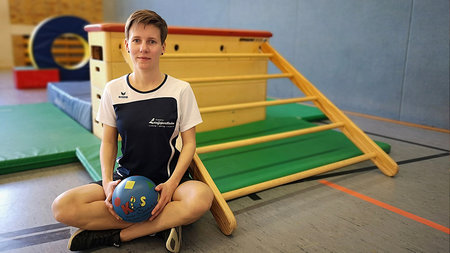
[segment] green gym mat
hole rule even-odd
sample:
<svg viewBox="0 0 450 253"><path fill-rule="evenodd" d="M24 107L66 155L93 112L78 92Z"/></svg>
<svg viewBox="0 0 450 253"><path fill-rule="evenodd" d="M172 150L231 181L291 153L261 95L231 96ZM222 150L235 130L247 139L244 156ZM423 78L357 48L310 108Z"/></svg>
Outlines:
<svg viewBox="0 0 450 253"><path fill-rule="evenodd" d="M3 142L0 148L0 174L3 174L69 163L78 161L75 152L76 147L83 147L99 145L100 140L56 107L50 103L41 103L37 104L30 104L6 106L0 106L0 138Z"/></svg>
<svg viewBox="0 0 450 253"><path fill-rule="evenodd" d="M276 118L283 117L291 117L300 118L307 121L318 121L327 119L326 115L316 107L310 106L303 104L294 103L292 104L287 104L283 105L271 106L266 107L266 119L270 119L274 117ZM271 101L275 99L266 99Z"/></svg>
<svg viewBox="0 0 450 253"><path fill-rule="evenodd" d="M101 180L102 178L100 159L99 153L100 151L100 144L84 147L77 147L76 150L76 155L78 159L82 164L88 172L92 179L95 181ZM122 155L121 150L121 144L119 141L118 148L118 157ZM117 162L115 165L115 170L117 167Z"/></svg>
<svg viewBox="0 0 450 253"><path fill-rule="evenodd" d="M77 147L76 150L76 155L78 159L85 168L91 177L94 181L97 181L102 179L100 160L99 156L100 144L96 145L87 147Z"/></svg>
<svg viewBox="0 0 450 253"><path fill-rule="evenodd" d="M296 173L363 154L344 134L334 130L328 130L320 132L259 144L199 155L203 163L213 179L219 190L223 193ZM211 131L197 134L197 146L202 146L266 135L316 126L299 118L287 117L276 117L272 114L267 120L255 122L240 126ZM390 145L380 142L375 142L386 152L390 152Z"/></svg>

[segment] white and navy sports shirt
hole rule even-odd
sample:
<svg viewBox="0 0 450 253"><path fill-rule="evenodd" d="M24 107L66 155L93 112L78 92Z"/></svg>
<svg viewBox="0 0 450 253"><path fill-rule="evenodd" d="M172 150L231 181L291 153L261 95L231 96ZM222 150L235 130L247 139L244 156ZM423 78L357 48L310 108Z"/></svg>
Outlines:
<svg viewBox="0 0 450 253"><path fill-rule="evenodd" d="M129 83L129 74L116 79L110 81L105 87L96 119L102 123L116 128L122 139L122 145L121 150L123 155L118 159L119 167L118 172L124 176L141 175L150 178L157 184L164 182L169 178L175 168L180 153L175 147L176 139L180 132L186 131L202 122L201 117L193 91L188 83L167 75L162 83L154 90L143 92L136 89Z"/></svg>

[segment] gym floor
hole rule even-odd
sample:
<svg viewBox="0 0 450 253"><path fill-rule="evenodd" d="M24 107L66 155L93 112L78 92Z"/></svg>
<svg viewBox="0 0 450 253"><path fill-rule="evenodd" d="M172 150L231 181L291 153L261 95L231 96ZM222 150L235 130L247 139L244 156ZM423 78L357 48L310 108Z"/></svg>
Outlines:
<svg viewBox="0 0 450 253"><path fill-rule="evenodd" d="M373 139L389 143L392 147L390 155L399 165L399 173L393 178L385 176L370 162L365 162L237 199L228 202L236 217L238 226L231 236L225 236L220 232L212 215L208 212L196 223L183 227L183 237L182 252L397 252L449 252L450 177L450 135L448 131L441 131L360 116L348 113L350 118ZM50 208L53 199L67 189L91 182L91 178L80 163L63 165L9 174L0 176L0 252L67 252L67 239L75 229L58 223L53 219ZM26 90L15 90L12 71L2 70L0 74L0 105L47 102L46 89ZM124 244L119 248L99 248L89 252L166 252L161 239L153 237L145 237Z"/></svg>

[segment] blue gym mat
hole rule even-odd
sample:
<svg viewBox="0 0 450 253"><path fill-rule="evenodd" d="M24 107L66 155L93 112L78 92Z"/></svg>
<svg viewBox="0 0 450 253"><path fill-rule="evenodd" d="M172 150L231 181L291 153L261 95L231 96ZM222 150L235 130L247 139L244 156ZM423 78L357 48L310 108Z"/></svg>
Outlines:
<svg viewBox="0 0 450 253"><path fill-rule="evenodd" d="M62 82L52 82L48 83L47 89L47 93L48 101L55 105L88 130L92 132L92 113L91 98L90 81L66 81Z"/></svg>

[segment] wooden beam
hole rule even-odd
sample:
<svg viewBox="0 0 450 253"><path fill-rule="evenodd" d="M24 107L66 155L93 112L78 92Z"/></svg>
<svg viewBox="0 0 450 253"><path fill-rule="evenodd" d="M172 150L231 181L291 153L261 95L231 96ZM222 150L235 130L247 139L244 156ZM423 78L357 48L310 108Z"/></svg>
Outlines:
<svg viewBox="0 0 450 253"><path fill-rule="evenodd" d="M196 179L201 181L208 185L212 191L214 195L213 203L210 210L218 225L221 231L226 235L230 235L236 227L237 223L235 217L233 213L215 184L201 160L197 154L195 154L192 162L190 168L190 172L192 176Z"/></svg>
<svg viewBox="0 0 450 253"><path fill-rule="evenodd" d="M183 78L181 79L192 84L204 83L217 82L241 81L262 80L264 80L278 78L290 78L294 75L287 73L282 73L278 74L270 74L252 75L230 76L210 77L188 78Z"/></svg>
<svg viewBox="0 0 450 253"><path fill-rule="evenodd" d="M312 101L316 99L316 97L312 96L310 97L293 98L287 99L282 99L270 101L265 101L246 103L238 104L226 105L200 108L200 113L207 113L224 111L228 111L242 109L254 108L257 107L270 106L286 104L304 102L308 101Z"/></svg>
<svg viewBox="0 0 450 253"><path fill-rule="evenodd" d="M188 58L267 58L272 57L272 54L260 53L165 53L161 58L161 59Z"/></svg>
<svg viewBox="0 0 450 253"><path fill-rule="evenodd" d="M221 194L225 200L229 200L248 195L249 194L254 193L285 184L316 175L340 168L354 164L374 158L377 154L373 152L371 153L365 154L355 157L333 163L322 166L293 174L289 175L279 178L267 181L257 184L245 187L235 190L223 193Z"/></svg>
<svg viewBox="0 0 450 253"><path fill-rule="evenodd" d="M306 134L328 130L341 127L345 124L342 123L333 123L331 124L323 125L304 129L289 131L281 133L251 138L242 140L234 141L218 144L211 145L197 148L197 153L199 154L219 151L229 149L246 146L268 142L283 139L297 136Z"/></svg>

